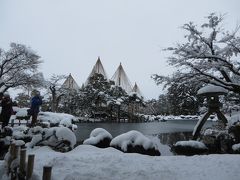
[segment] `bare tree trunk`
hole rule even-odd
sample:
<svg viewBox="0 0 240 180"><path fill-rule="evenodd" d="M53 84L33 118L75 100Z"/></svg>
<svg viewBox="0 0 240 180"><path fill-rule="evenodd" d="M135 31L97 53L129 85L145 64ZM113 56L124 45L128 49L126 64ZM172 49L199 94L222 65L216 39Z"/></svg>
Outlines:
<svg viewBox="0 0 240 180"><path fill-rule="evenodd" d="M56 112L56 91L55 86L50 86L50 88L52 96L51 106L51 110L52 112Z"/></svg>

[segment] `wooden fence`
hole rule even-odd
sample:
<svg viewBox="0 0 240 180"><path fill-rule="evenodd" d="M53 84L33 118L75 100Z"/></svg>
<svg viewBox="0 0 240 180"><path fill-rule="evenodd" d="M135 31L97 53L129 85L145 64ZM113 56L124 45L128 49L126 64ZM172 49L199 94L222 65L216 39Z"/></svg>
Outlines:
<svg viewBox="0 0 240 180"><path fill-rule="evenodd" d="M14 145L16 144L11 144L9 150L9 157L6 159L7 163L7 168L8 174L11 178L11 180L27 180L31 179L33 174L34 164L35 155L33 154L29 154L26 163L26 149L24 148L19 148L21 147ZM43 170L42 180L51 180L51 175L52 167L50 166L45 166L44 165ZM19 164L18 162L19 160Z"/></svg>

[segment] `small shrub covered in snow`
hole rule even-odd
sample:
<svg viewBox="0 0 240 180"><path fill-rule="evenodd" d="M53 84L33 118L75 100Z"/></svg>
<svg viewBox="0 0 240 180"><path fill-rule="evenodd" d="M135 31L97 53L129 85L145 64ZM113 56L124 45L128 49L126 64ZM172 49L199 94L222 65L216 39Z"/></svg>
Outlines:
<svg viewBox="0 0 240 180"><path fill-rule="evenodd" d="M95 129L91 132L90 137L83 142L83 144L89 145L93 145L100 148L105 148L109 147L110 143L112 139L112 135L109 132L102 128L97 128Z"/></svg>
<svg viewBox="0 0 240 180"><path fill-rule="evenodd" d="M238 121L236 122L235 122L230 126L228 130L230 134L231 133L233 135L236 142L236 143L240 143L240 122Z"/></svg>
<svg viewBox="0 0 240 180"><path fill-rule="evenodd" d="M72 115L63 113L44 112L40 112L38 118L40 124L44 124L45 126L50 124L50 127L59 126L59 125L62 126L67 127L73 130L74 130L78 127L72 123L77 122L77 118Z"/></svg>
<svg viewBox="0 0 240 180"><path fill-rule="evenodd" d="M204 143L197 141L190 140L188 141L179 141L175 144L173 145L172 149L176 154L181 155L189 155L202 154L206 153L208 150L208 149Z"/></svg>
<svg viewBox="0 0 240 180"><path fill-rule="evenodd" d="M30 108L19 108L16 112L16 119L20 119L20 120L24 119L28 120L30 116L29 117L27 110Z"/></svg>
<svg viewBox="0 0 240 180"><path fill-rule="evenodd" d="M232 145L235 143L233 142L238 143L235 138L235 141L234 139L234 135L231 134L233 133L229 133L231 128L228 129L230 130L223 130L213 129L209 128L204 131L201 136L201 142L203 142L208 148L208 153L232 153Z"/></svg>
<svg viewBox="0 0 240 180"><path fill-rule="evenodd" d="M27 144L28 147L40 146L44 146L44 145L52 147L57 150L63 152L71 150L75 146L76 142L76 137L75 135L69 128L65 127L54 127L52 128L42 128L44 129L37 131L40 133L35 134L32 139L30 143Z"/></svg>
<svg viewBox="0 0 240 180"><path fill-rule="evenodd" d="M137 153L149 155L158 156L160 155L160 153L156 146L150 139L146 137L141 133L137 131L134 130L120 135L111 140L110 146L127 153Z"/></svg>
<svg viewBox="0 0 240 180"><path fill-rule="evenodd" d="M29 128L25 126L21 125L22 126L13 127L12 130L13 131L12 138L16 140L24 140L22 141L27 142L31 141L32 136L33 135L29 133Z"/></svg>
<svg viewBox="0 0 240 180"><path fill-rule="evenodd" d="M234 152L235 153L236 153L240 154L240 143L238 144L234 144L232 147L232 148Z"/></svg>

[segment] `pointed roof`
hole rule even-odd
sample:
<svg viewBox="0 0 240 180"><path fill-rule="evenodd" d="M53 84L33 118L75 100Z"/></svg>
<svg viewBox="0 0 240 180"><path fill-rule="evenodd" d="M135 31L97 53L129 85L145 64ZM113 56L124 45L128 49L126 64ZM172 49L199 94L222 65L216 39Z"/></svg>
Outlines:
<svg viewBox="0 0 240 180"><path fill-rule="evenodd" d="M132 91L133 92L137 93L137 94L140 98L144 98L136 82L135 83L133 88Z"/></svg>
<svg viewBox="0 0 240 180"><path fill-rule="evenodd" d="M106 80L107 78L108 80L106 72L101 62L100 57L98 57L97 61L92 70L86 81L85 85L88 84L90 77L91 77L95 74L102 74Z"/></svg>
<svg viewBox="0 0 240 180"><path fill-rule="evenodd" d="M130 93L132 91L132 87L131 83L124 70L121 63L120 64L116 71L112 77L111 80L115 82L115 85L122 87L127 93Z"/></svg>
<svg viewBox="0 0 240 180"><path fill-rule="evenodd" d="M79 89L79 86L78 85L72 76L71 73L70 73L66 80L64 82L62 86L62 88L71 89L75 89L75 90Z"/></svg>

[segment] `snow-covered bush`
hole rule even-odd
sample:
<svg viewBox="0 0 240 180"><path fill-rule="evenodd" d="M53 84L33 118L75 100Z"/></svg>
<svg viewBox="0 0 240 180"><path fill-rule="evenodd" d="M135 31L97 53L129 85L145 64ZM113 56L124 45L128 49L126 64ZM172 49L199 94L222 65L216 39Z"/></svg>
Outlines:
<svg viewBox="0 0 240 180"><path fill-rule="evenodd" d="M112 135L109 132L102 128L97 128L95 129L91 132L90 137L83 142L83 144L88 145L93 145L100 148L104 148L109 147L110 143L112 139Z"/></svg>
<svg viewBox="0 0 240 180"><path fill-rule="evenodd" d="M208 153L232 153L232 146L234 143L238 143L236 140L234 133L235 131L234 127L231 126L230 128L225 130L221 130L214 128L209 128L205 130L204 130L200 137L200 139L208 148Z"/></svg>
<svg viewBox="0 0 240 180"><path fill-rule="evenodd" d="M32 133L29 133L29 128L25 126L21 125L22 126L13 127L12 130L13 131L12 138L16 140L23 140L24 142L28 142L30 141L32 137Z"/></svg>
<svg viewBox="0 0 240 180"><path fill-rule="evenodd" d="M156 145L148 138L138 131L133 130L126 133L120 135L111 140L110 146L127 153L137 153L149 155L155 155L159 156L160 154L160 153Z"/></svg>
<svg viewBox="0 0 240 180"><path fill-rule="evenodd" d="M16 114L16 119L21 120L26 119L24 120L29 120L30 116L29 117L27 110L30 108L18 108L17 110L16 108L16 112L15 116Z"/></svg>
<svg viewBox="0 0 240 180"><path fill-rule="evenodd" d="M41 124L48 125L50 124L50 127L57 126L62 125L60 126L71 128L69 129L76 130L77 126L73 124L76 122L77 122L77 118L75 116L68 114L62 113L44 112L40 112L38 116L39 123Z"/></svg>
<svg viewBox="0 0 240 180"><path fill-rule="evenodd" d="M207 153L208 149L204 143L197 141L190 140L188 141L179 141L175 144L172 146L171 150L174 152L179 155L189 155L202 154Z"/></svg>
<svg viewBox="0 0 240 180"><path fill-rule="evenodd" d="M229 133L233 135L236 143L240 143L240 121L238 121L234 123L229 127L229 130L228 128Z"/></svg>
<svg viewBox="0 0 240 180"><path fill-rule="evenodd" d="M235 153L236 153L240 154L240 143L236 144L235 143L232 147L232 148L234 152Z"/></svg>
<svg viewBox="0 0 240 180"><path fill-rule="evenodd" d="M64 152L73 149L76 143L76 137L75 135L69 128L65 127L55 127L51 128L46 128L38 129L38 133L34 135L33 136L31 142L27 144L26 145L31 148L35 146L45 146L43 145L49 146L59 151Z"/></svg>

